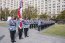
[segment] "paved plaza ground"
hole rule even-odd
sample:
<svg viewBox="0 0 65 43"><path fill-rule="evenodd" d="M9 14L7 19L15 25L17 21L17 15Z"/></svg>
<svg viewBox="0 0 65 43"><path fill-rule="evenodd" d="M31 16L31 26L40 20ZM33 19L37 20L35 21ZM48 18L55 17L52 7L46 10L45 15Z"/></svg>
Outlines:
<svg viewBox="0 0 65 43"><path fill-rule="evenodd" d="M16 42L14 43L65 43L65 38L56 37L52 36L54 37L50 36L48 36L40 34L40 32L34 29L29 29L28 35L30 36L26 38L25 39L24 34L23 37L24 39L19 40L18 38L17 31L16 34ZM0 27L0 43L11 43L10 40L9 32L7 27Z"/></svg>

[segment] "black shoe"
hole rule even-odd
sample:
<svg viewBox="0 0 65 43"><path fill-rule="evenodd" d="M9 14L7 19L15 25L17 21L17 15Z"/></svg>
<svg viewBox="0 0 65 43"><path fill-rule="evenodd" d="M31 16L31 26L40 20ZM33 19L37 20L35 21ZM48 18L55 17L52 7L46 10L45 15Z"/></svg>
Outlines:
<svg viewBox="0 0 65 43"><path fill-rule="evenodd" d="M24 38L20 38L18 39L22 39Z"/></svg>
<svg viewBox="0 0 65 43"><path fill-rule="evenodd" d="M20 37L19 39L21 39Z"/></svg>
<svg viewBox="0 0 65 43"><path fill-rule="evenodd" d="M25 37L26 39L26 36Z"/></svg>
<svg viewBox="0 0 65 43"><path fill-rule="evenodd" d="M16 42L15 40L14 42Z"/></svg>
<svg viewBox="0 0 65 43"><path fill-rule="evenodd" d="M26 36L24 37L28 37L30 36Z"/></svg>
<svg viewBox="0 0 65 43"><path fill-rule="evenodd" d="M25 38L28 37L30 36L25 36Z"/></svg>
<svg viewBox="0 0 65 43"><path fill-rule="evenodd" d="M20 38L23 39L23 38L24 37Z"/></svg>
<svg viewBox="0 0 65 43"><path fill-rule="evenodd" d="M25 36L28 37L30 36Z"/></svg>
<svg viewBox="0 0 65 43"><path fill-rule="evenodd" d="M15 41L10 41L13 42L17 42Z"/></svg>

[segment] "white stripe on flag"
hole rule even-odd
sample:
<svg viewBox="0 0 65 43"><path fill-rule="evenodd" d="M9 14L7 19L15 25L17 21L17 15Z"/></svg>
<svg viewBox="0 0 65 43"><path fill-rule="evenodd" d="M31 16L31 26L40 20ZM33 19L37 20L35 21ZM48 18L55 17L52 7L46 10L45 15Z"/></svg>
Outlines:
<svg viewBox="0 0 65 43"><path fill-rule="evenodd" d="M20 8L20 14L22 17L22 8Z"/></svg>

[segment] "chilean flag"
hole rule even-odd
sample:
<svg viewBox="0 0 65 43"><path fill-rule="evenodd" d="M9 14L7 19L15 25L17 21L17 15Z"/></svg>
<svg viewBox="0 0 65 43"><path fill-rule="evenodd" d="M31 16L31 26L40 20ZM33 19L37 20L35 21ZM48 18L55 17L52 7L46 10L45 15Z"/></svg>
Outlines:
<svg viewBox="0 0 65 43"><path fill-rule="evenodd" d="M22 18L22 10L23 4L23 0L20 0L18 10L18 18Z"/></svg>
<svg viewBox="0 0 65 43"><path fill-rule="evenodd" d="M22 18L22 10L23 4L23 0L20 0L18 10L18 18ZM20 23L19 28L22 29L22 21L20 21Z"/></svg>

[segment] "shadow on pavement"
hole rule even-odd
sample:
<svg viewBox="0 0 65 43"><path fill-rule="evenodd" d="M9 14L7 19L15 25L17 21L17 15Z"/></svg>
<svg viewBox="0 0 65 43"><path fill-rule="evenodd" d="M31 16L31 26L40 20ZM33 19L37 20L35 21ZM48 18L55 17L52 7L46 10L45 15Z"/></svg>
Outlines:
<svg viewBox="0 0 65 43"><path fill-rule="evenodd" d="M0 36L0 42L5 36L6 35L1 35L3 36Z"/></svg>
<svg viewBox="0 0 65 43"><path fill-rule="evenodd" d="M17 31L15 37L18 37L18 33Z"/></svg>

